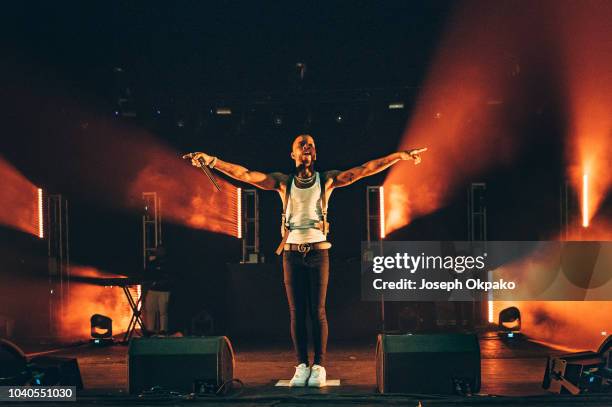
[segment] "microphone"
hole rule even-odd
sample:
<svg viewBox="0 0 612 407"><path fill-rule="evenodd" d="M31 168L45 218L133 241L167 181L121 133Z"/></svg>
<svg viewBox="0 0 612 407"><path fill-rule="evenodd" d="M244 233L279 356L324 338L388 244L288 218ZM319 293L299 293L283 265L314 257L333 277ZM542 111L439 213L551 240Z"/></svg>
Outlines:
<svg viewBox="0 0 612 407"><path fill-rule="evenodd" d="M200 157L197 159L200 165L201 170L202 170L213 184L217 190L217 191L221 191L221 189L216 180L214 176L202 157ZM188 159L186 158L192 159L194 155L193 153L190 153L183 156L184 159Z"/></svg>

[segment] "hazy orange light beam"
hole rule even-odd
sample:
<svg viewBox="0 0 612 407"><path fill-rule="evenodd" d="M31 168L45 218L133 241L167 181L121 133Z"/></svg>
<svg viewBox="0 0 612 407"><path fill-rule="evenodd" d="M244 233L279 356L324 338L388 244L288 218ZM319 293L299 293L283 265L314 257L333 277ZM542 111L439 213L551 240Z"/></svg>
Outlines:
<svg viewBox="0 0 612 407"><path fill-rule="evenodd" d="M566 150L567 172L573 189L587 201L581 205L583 226L591 226L601 204L612 187L612 160L610 154L612 150L612 116L609 111L612 104L612 52L612 2L600 1L583 1L579 2L550 2L549 5L555 26L560 58L559 70L563 75L560 85L564 91L568 122L566 133L569 141Z"/></svg>
<svg viewBox="0 0 612 407"><path fill-rule="evenodd" d="M180 158L186 151L179 151L134 122L123 121L100 110L93 101L88 109L87 98L75 100L73 94L67 95L62 93L65 84L24 76L22 66L9 67L9 71L16 82L8 88L6 98L16 101L11 107L10 117L12 126L35 140L39 151L44 151L48 157L70 157L57 166L50 165L46 176L60 181L55 184L59 188L68 188L73 190L59 192L79 194L97 202L101 206L124 209L140 214L143 210L142 193L148 191L157 192L163 204L165 220L188 227L237 236L236 213L236 187L221 177L217 178L222 190L217 193L201 171ZM25 205L21 203L2 209L8 213L0 213L0 222L38 235L38 229L34 219L30 222L35 226L21 224L16 226L14 207ZM12 178L6 183L10 186L28 185L27 180ZM11 201L21 196L3 188L0 192L0 198L6 194ZM35 205L32 214L36 214L36 187L30 186L33 191L30 205ZM8 170L0 164L0 176L6 171L12 177L15 172L12 168ZM38 111L35 123L28 117L33 110ZM40 134L43 127L46 134ZM3 65L0 71L8 68Z"/></svg>
<svg viewBox="0 0 612 407"><path fill-rule="evenodd" d="M42 203L39 189L28 180L15 168L4 159L0 158L0 177L1 181L0 194L0 225L4 225L36 236L41 237Z"/></svg>
<svg viewBox="0 0 612 407"><path fill-rule="evenodd" d="M183 160L179 159L179 155L168 150L157 147L146 149L142 154L144 168L139 171L134 181L129 186L128 193L132 200L126 195L125 200L130 202L130 206L137 210L142 203L138 198L145 191L153 191L158 194L164 209L164 218L169 221L197 229L201 229L225 234L238 237L241 232L239 223L239 201L237 188L220 177L216 178L222 190L218 192L212 184L200 171Z"/></svg>
<svg viewBox="0 0 612 407"><path fill-rule="evenodd" d="M588 227L590 218L589 217L588 194L588 175L584 173L583 178L582 201L582 227Z"/></svg>
<svg viewBox="0 0 612 407"><path fill-rule="evenodd" d="M580 200L581 222L574 224L567 234L566 240L603 241L612 240L612 224L609 219L601 218L593 221L612 184L612 162L609 155L612 150L612 116L609 111L612 104L612 26L612 3L603 1L559 2L548 1L546 5L550 12L551 29L556 33L552 37L557 42L550 46L558 48L560 58L558 71L563 74L560 84L564 92L568 121L566 132L568 141L566 151L567 172L572 186ZM576 349L596 349L611 330L612 301L526 301L522 302L497 302L496 307L518 306L523 318L523 331L533 338ZM535 264L524 271L537 274L537 268Z"/></svg>
<svg viewBox="0 0 612 407"><path fill-rule="evenodd" d="M44 231L43 210L43 190L39 187L37 191L38 193L38 237L42 239L43 237L44 239Z"/></svg>
<svg viewBox="0 0 612 407"><path fill-rule="evenodd" d="M408 224L416 217L428 214L440 208L459 183L479 174L486 168L508 161L514 153L517 138L509 134L503 113L504 99L511 89L512 65L503 57L503 51L516 45L518 33L522 27L518 22L515 10L505 10L501 3L488 3L468 2L466 6L459 9L440 45L436 56L405 130L400 146L401 151L413 148L428 147L428 152L424 153L421 165L415 167L405 164L393 166L384 183L387 196L385 200L386 226L387 234ZM499 28L507 25L519 27L515 30L503 30Z"/></svg>

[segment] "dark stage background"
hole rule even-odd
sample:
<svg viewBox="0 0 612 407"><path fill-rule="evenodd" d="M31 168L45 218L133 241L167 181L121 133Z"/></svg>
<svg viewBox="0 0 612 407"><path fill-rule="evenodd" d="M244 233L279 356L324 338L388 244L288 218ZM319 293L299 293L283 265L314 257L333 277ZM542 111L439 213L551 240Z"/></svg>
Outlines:
<svg viewBox="0 0 612 407"><path fill-rule="evenodd" d="M109 171L106 153L110 132L120 137L144 131L177 153L201 150L260 171L291 171L290 144L296 135L307 131L316 138L319 170L344 169L397 150L435 49L456 3L443 1L413 2L387 2L384 10L365 3L345 2L295 12L280 4L240 4L192 2L151 6L143 1L90 4L13 4L5 10L4 62L0 68L1 154L35 184L66 196L70 204L71 259L75 263L128 275L141 270L141 213L117 203L112 188L135 176L138 148L129 152ZM512 132L521 145L512 163L500 162L475 179L453 186L445 206L393 233L388 240L467 240L467 189L470 182L486 182L490 240L533 240L550 238L559 231L560 186L565 176L563 132L565 114L548 68L524 60L512 92L498 105L483 104L482 109L494 109L512 123ZM261 339L288 338L288 319L278 259L275 255L281 204L275 193L261 191L261 247L269 267L262 270L231 271L226 264L241 260L239 239L165 222L163 230L169 265L177 278L171 306L171 330L188 330L192 316L205 309L215 320L215 332ZM334 192L330 204L332 263L328 310L333 339L371 338L379 327L378 304L360 302L358 267L360 242L366 238L366 185L382 185L384 173ZM2 227L0 306L14 313L44 314L44 290L32 290L28 278L46 279L44 243ZM23 323L16 331L23 336L38 328L35 323ZM306 63L305 80L297 80L295 63ZM231 116L216 115L215 108L231 106ZM403 100L405 109L389 110L388 103ZM209 182L204 176L194 171L193 184ZM602 206L602 213L610 213L609 199ZM448 163L461 170L462 160ZM466 144L465 161L473 159ZM417 166L409 174L419 178Z"/></svg>

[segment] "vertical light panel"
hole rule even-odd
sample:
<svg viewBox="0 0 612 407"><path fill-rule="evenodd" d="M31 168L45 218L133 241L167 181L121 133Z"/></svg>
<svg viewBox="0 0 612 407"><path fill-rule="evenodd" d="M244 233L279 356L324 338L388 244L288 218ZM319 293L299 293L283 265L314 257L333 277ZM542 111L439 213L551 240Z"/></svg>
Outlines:
<svg viewBox="0 0 612 407"><path fill-rule="evenodd" d="M494 323L494 303L493 301L489 299L487 304L488 318L488 322L490 323Z"/></svg>
<svg viewBox="0 0 612 407"><path fill-rule="evenodd" d="M237 220L236 218L237 224L237 236L240 240L242 237L242 190L241 188L237 188Z"/></svg>
<svg viewBox="0 0 612 407"><path fill-rule="evenodd" d="M137 309L140 310L141 310L143 304L142 297L142 287L141 285L137 285L136 288L137 296L135 299L138 305L137 304Z"/></svg>
<svg viewBox="0 0 612 407"><path fill-rule="evenodd" d="M582 227L589 227L589 218L588 195L588 176L586 173L583 175L582 196Z"/></svg>
<svg viewBox="0 0 612 407"><path fill-rule="evenodd" d="M384 190L383 186L379 186L379 206L380 228L380 239L384 239L386 235L385 227L384 198Z"/></svg>
<svg viewBox="0 0 612 407"><path fill-rule="evenodd" d="M43 212L43 190L40 188L37 189L38 199L38 237L42 239L44 236Z"/></svg>

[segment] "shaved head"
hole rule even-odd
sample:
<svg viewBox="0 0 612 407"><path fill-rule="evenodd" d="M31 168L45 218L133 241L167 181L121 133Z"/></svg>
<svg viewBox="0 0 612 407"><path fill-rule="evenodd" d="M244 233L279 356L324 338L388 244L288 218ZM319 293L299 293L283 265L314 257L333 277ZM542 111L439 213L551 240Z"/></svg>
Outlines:
<svg viewBox="0 0 612 407"><path fill-rule="evenodd" d="M307 134L301 134L303 135L298 135L294 140L292 144L292 151L297 147L295 146L299 147L301 142L311 142L314 146L314 139L311 135Z"/></svg>
<svg viewBox="0 0 612 407"><path fill-rule="evenodd" d="M291 152L291 157L295 162L296 167L311 167L316 159L316 150L314 138L308 134L301 134L296 137L293 142Z"/></svg>

